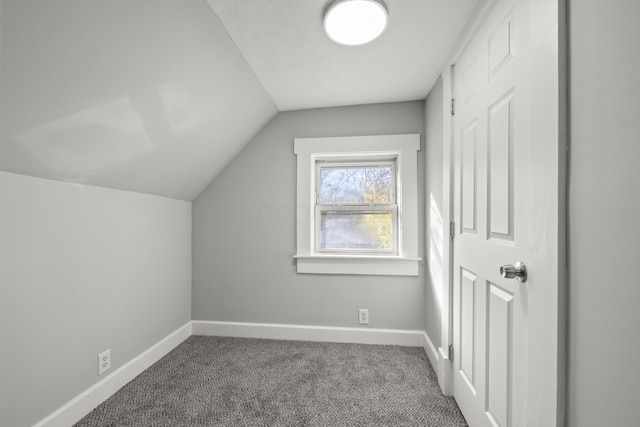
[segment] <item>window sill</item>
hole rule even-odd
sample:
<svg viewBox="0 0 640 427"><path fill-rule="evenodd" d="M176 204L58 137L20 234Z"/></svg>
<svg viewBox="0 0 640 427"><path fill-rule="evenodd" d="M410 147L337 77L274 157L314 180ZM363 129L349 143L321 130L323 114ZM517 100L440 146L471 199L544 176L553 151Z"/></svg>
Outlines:
<svg viewBox="0 0 640 427"><path fill-rule="evenodd" d="M392 256L360 255L331 255L295 255L297 266L297 272L300 274L336 274L359 275L380 275L403 276L419 276L419 264L422 258L416 258Z"/></svg>

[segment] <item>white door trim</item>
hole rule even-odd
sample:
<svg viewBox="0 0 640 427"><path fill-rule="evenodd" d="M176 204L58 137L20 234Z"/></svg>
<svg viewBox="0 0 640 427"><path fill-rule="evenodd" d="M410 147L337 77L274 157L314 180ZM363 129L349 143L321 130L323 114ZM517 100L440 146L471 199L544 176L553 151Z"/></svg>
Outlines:
<svg viewBox="0 0 640 427"><path fill-rule="evenodd" d="M567 311L566 222L568 126L567 65L567 0L545 0L538 3L540 8L557 8L557 33L553 34L546 28L549 37L557 37L558 49L557 63L558 67L557 97L558 101L557 121L557 164L558 182L557 216L555 226L558 231L558 240L555 248L558 260L557 285L553 295L558 300L557 327L557 341L551 345L556 348L546 348L558 354L554 368L556 384L549 387L539 382L528 389L536 395L531 397L537 399L537 405L529 411L528 422L534 425L536 420L547 420L554 417L556 426L564 426L566 391L566 325ZM447 236L450 222L454 221L453 208L453 118L451 114L451 101L454 97L453 92L454 77L453 68L484 22L489 12L497 0L481 0L461 37L442 70L443 90L443 166L443 224ZM452 367L448 349L453 342L453 275L453 247L451 238L443 240L443 284L446 284L442 298L441 338L437 372L440 386L444 394L452 396ZM535 344L540 344L540 330L532 339ZM540 415L540 411L555 411L555 417L548 413Z"/></svg>

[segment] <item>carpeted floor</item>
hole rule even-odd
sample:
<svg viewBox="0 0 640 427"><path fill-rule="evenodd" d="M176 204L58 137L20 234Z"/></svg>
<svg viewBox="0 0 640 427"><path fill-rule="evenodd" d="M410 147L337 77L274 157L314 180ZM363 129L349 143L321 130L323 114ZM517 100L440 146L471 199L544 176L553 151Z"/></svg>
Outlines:
<svg viewBox="0 0 640 427"><path fill-rule="evenodd" d="M436 426L440 427L467 426L454 400L441 394L433 371L423 350L409 347L192 336L165 357L141 374L75 425L79 427L118 426L186 426Z"/></svg>

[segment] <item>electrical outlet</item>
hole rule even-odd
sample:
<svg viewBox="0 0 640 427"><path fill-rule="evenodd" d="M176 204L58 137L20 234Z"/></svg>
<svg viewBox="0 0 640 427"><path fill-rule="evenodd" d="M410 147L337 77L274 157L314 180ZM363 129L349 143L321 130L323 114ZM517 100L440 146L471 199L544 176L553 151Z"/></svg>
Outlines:
<svg viewBox="0 0 640 427"><path fill-rule="evenodd" d="M368 325L369 323L369 314L368 309L359 309L358 312L358 322L359 324Z"/></svg>
<svg viewBox="0 0 640 427"><path fill-rule="evenodd" d="M108 349L102 353L101 352L98 356L98 374L100 375L104 373L105 371L109 370L111 366L111 362L110 349Z"/></svg>

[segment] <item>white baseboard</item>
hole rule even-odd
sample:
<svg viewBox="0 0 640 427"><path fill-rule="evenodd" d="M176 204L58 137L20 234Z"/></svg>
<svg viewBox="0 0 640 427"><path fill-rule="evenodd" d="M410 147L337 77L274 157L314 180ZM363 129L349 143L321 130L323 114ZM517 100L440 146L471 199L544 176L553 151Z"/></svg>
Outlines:
<svg viewBox="0 0 640 427"><path fill-rule="evenodd" d="M440 360L440 355L436 347L433 343L426 331L423 331L423 347L432 366L435 372L438 373Z"/></svg>
<svg viewBox="0 0 640 427"><path fill-rule="evenodd" d="M203 321L193 320L192 325L192 335L220 336L233 337L310 341L392 345L397 345L415 347L424 347L424 331L416 330L405 330L361 328L301 325L211 321Z"/></svg>
<svg viewBox="0 0 640 427"><path fill-rule="evenodd" d="M440 388L442 392L445 396L452 396L453 392L452 385L452 370L453 368L451 359L449 359L448 351L443 348L444 347L439 347L438 349L440 356L438 367L436 371Z"/></svg>
<svg viewBox="0 0 640 427"><path fill-rule="evenodd" d="M449 358L448 351L441 347L436 347L426 332L423 333L424 344L423 346L429 360L437 376L440 388L443 394L447 396L452 396L452 363Z"/></svg>
<svg viewBox="0 0 640 427"><path fill-rule="evenodd" d="M107 399L126 384L176 347L192 334L191 321L166 337L118 369L71 400L63 406L33 426L36 427L68 427L74 424Z"/></svg>
<svg viewBox="0 0 640 427"><path fill-rule="evenodd" d="M218 336L309 341L393 345L397 345L424 348L432 364L438 363L438 354L432 342L425 332L420 330L406 330L322 326L209 321L191 321L175 331L68 402L60 408L33 426L36 427L68 427L77 422L110 397L117 391L192 335Z"/></svg>

